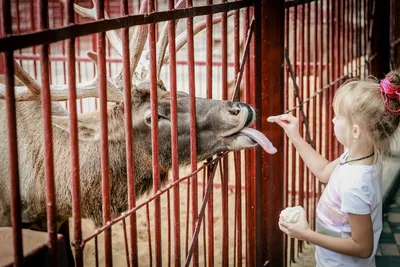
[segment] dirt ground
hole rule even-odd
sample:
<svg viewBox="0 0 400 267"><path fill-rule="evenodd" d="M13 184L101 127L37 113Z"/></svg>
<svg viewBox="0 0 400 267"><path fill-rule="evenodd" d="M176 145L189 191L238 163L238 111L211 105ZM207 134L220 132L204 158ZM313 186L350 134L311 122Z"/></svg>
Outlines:
<svg viewBox="0 0 400 267"><path fill-rule="evenodd" d="M144 266L149 266L151 260L155 264L154 210L154 202L150 202L149 207L149 213L150 225L147 221L146 207L140 208L137 212L138 249L139 265ZM168 199L166 193L161 196L161 233L162 263L166 265L170 259L172 263L174 258L173 251L173 230L172 226L173 206L172 192L171 190L170 201L170 223L168 220ZM222 212L222 196L220 188L214 186L213 193L213 200L214 214L213 219L214 239L214 264L219 267L222 263L222 225L223 221ZM189 214L189 233L188 242L191 242L192 223L191 218L191 198L189 210L187 210L187 183L180 184L180 211L181 259L182 265L185 261L186 249L186 232L187 214ZM114 266L127 266L125 243L122 221L112 227L112 248L113 262ZM229 189L228 198L229 255L229 265L233 265L234 254L234 237L235 221L234 216L236 211L235 200L235 192ZM204 230L204 222L202 225L199 236L199 263L202 267L206 264L204 259L208 252L204 252L210 242L207 237L204 239L207 234ZM84 251L84 266L95 266L95 244L93 239L86 244ZM241 196L242 218L242 249L243 265L245 262L245 197L243 190ZM97 231L92 221L83 219L82 228L84 238L89 236ZM105 255L104 254L104 237L101 233L98 238L99 266L104 266ZM198 205L200 210L204 190L205 186L198 186ZM73 241L73 223L71 219L70 224L70 237ZM139 204L145 201L151 195L140 198L137 202ZM215 183L220 184L220 179L218 174L214 179ZM126 220L129 247L129 232L128 230L129 220ZM170 249L168 245L168 236L171 235ZM202 172L198 176L198 180L202 182ZM149 231L151 242L151 252L149 248ZM233 173L230 174L233 180ZM230 185L234 182L231 180Z"/></svg>

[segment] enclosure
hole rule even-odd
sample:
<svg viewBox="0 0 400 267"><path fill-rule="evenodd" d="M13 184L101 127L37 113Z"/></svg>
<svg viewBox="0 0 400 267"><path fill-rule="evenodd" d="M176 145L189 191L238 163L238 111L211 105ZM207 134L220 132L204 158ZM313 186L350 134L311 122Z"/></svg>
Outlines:
<svg viewBox="0 0 400 267"><path fill-rule="evenodd" d="M287 206L302 205L306 210L310 225L314 227L314 209L324 186L317 183L279 127L266 121L267 116L290 112L300 118L302 135L318 152L331 161L343 151L333 135L331 103L335 90L349 78L362 78L372 74L381 79L391 68L399 67L399 4L394 0L293 0L230 1L116 0L62 0L58 1L2 0L1 11L0 58L0 93L4 141L9 149L0 153L9 157L9 188L10 210L0 211L11 215L13 253L1 264L22 266L39 251L27 250L25 240L31 233L21 229L28 226L23 214L29 203L25 197L28 184L46 185L41 198L46 241L37 245L48 248L48 266L79 266L198 265L211 266L288 266L301 256L303 243L284 237L277 224L280 211ZM208 102L202 98L229 101L228 113L235 116L249 109L244 103L250 104L257 114L251 127L265 134L279 151L269 155L259 146L218 149L206 146L217 137L200 138L218 127L211 123L205 129L199 126L220 102ZM23 134L21 123L27 121L35 111L43 123L29 125L42 137L29 142L29 133ZM90 214L92 210L101 210L101 222L96 225L82 214ZM24 156L32 141L40 148L36 155ZM138 130L139 119L150 126L145 135ZM146 98L146 112L136 108L141 98ZM146 185L140 177L143 172L152 182ZM24 105L35 105L36 109L19 110ZM188 130L181 135L184 121ZM249 116L243 124L250 127ZM67 253L71 243L73 255ZM160 113L165 108L170 114ZM95 186L88 186L95 179Z"/></svg>

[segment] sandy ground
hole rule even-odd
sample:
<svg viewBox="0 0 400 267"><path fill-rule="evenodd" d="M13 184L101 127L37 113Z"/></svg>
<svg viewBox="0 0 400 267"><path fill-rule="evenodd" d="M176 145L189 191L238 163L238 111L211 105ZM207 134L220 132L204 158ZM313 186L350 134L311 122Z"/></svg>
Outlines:
<svg viewBox="0 0 400 267"><path fill-rule="evenodd" d="M141 266L149 266L151 261L155 264L154 209L154 202L150 202L149 207L149 213L150 225L147 221L146 206L140 208L137 212L138 252L139 262ZM173 210L172 189L169 202L167 192L161 196L161 236L162 260L163 264L167 264L169 260L174 261L173 249L174 241L172 223ZM221 189L214 187L213 192L213 203L214 211L213 215L214 243L214 263L218 266L222 264L222 225L223 221L222 212L222 198ZM191 242L192 223L191 216L191 198L189 210L187 208L187 182L180 185L180 207L181 262L184 263L186 253L186 232L187 214L189 214L189 233L188 242ZM112 249L114 266L127 266L125 243L122 221L112 227ZM235 192L229 189L228 198L229 255L229 264L233 266L234 252L234 240L235 219L234 217L236 208L235 203ZM205 264L204 259L208 254L207 250L209 242L206 231L204 233L204 223L202 223L199 238L199 262L203 267ZM95 266L95 244L93 239L86 244L84 251L84 262L85 266ZM244 191L242 190L241 198L242 216L242 251L243 263L245 263L245 200ZM84 238L94 233L95 229L94 224L89 220L83 220L82 229ZM98 240L99 261L100 266L104 266L104 235L100 234ZM198 186L198 205L200 210L204 188L203 186ZM71 219L70 224L70 236L73 241L73 223ZM145 196L138 200L138 204L143 202L150 196ZM220 179L218 175L214 178L215 183L220 184ZM168 241L169 234L171 237L171 243L169 248ZM199 181L202 181L202 172L198 176ZM149 246L149 232L151 241L151 252ZM229 179L233 179L234 175L232 171ZM129 233L127 229L128 236L128 244L130 244ZM127 228L130 220L126 220ZM168 214L169 212L171 221L168 220Z"/></svg>

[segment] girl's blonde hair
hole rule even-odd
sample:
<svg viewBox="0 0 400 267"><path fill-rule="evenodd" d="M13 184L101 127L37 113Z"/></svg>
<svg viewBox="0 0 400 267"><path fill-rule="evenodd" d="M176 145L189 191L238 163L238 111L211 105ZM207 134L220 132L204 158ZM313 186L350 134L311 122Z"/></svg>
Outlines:
<svg viewBox="0 0 400 267"><path fill-rule="evenodd" d="M380 82L375 78L371 77L365 80L350 80L344 84L336 91L333 102L333 107L336 114L339 114L345 118L349 125L358 124L366 135L367 140L373 144L376 155L388 155L390 148L390 143L392 142L393 136L400 123L400 72L392 71L387 75L385 79ZM383 83L389 86L395 93L396 97L392 97L393 95L389 98L382 88ZM399 112L392 112L396 110Z"/></svg>

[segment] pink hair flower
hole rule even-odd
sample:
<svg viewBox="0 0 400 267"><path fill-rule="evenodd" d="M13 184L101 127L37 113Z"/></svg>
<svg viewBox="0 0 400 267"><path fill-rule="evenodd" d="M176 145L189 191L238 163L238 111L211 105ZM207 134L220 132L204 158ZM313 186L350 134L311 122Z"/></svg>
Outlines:
<svg viewBox="0 0 400 267"><path fill-rule="evenodd" d="M393 99L400 99L400 88L397 87L391 84L389 80L386 78L384 79L382 79L380 83L380 91L387 97Z"/></svg>

